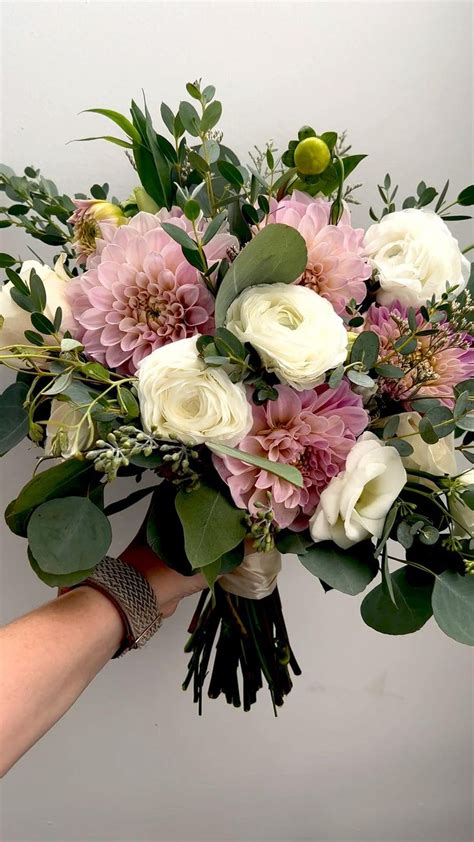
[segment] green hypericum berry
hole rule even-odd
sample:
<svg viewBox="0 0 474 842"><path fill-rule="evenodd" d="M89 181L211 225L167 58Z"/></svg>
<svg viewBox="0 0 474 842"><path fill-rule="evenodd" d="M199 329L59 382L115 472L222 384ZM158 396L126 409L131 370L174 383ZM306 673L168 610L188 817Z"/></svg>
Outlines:
<svg viewBox="0 0 474 842"><path fill-rule="evenodd" d="M305 175L317 175L325 171L331 160L331 153L326 143L318 137L308 137L299 143L294 153L294 159L295 165L300 172Z"/></svg>

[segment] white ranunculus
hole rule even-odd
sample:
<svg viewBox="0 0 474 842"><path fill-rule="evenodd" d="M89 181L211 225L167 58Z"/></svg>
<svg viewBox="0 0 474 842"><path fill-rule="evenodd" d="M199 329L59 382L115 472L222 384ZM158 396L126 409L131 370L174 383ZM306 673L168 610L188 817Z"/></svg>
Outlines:
<svg viewBox="0 0 474 842"><path fill-rule="evenodd" d="M143 359L138 370L138 393L143 425L146 431L167 438L176 437L188 444L200 444L208 441L236 445L248 432L252 424L252 411L242 384L233 384L223 369L207 367L198 354L195 336L162 346Z"/></svg>
<svg viewBox="0 0 474 842"><path fill-rule="evenodd" d="M227 317L227 327L243 342L249 342L258 352L266 369L275 374L281 382L289 384L299 391L312 388L322 382L326 372L344 362L347 354L348 337L342 320L327 300L305 286L278 283L258 285L245 290L230 306Z"/></svg>
<svg viewBox="0 0 474 842"><path fill-rule="evenodd" d="M407 306L421 306L434 294L438 299L446 289L446 284L457 285L456 295L466 286L470 271L470 264L459 248L458 241L454 238L443 220L433 212L412 208L388 214L378 223L371 226L366 233L364 241L365 254L378 274L381 287L377 295L378 303L389 305L396 300Z"/></svg>
<svg viewBox="0 0 474 842"><path fill-rule="evenodd" d="M417 412L411 411L400 414L397 432L398 437L408 436L407 441L413 448L413 453L403 458L403 463L408 470L413 469L427 472L436 476L449 475L455 475L457 471L454 447L454 433L440 439L434 444L427 444L418 433L419 423L422 416Z"/></svg>
<svg viewBox="0 0 474 842"><path fill-rule="evenodd" d="M373 433L364 433L349 453L344 471L332 479L321 495L320 502L310 521L310 533L315 542L331 540L344 549L371 537L380 538L387 513L406 482L407 476L399 454L393 447L384 445Z"/></svg>
<svg viewBox="0 0 474 842"><path fill-rule="evenodd" d="M84 418L84 413L71 403L53 399L51 413L46 428L45 455L61 456L65 458L71 457L88 449L94 443L94 424L89 420Z"/></svg>
<svg viewBox="0 0 474 842"><path fill-rule="evenodd" d="M63 315L61 332L73 329L74 322L66 295L69 278L64 269L64 262L66 255L61 255L56 262L54 269L35 260L24 261L19 273L23 281L29 286L30 273L33 269L43 281L47 299L44 313L52 322L57 308L61 306ZM0 316L4 317L0 332L0 346L20 345L29 345L24 335L24 330L31 330L32 326L29 313L18 306L11 297L10 292L12 285L8 283L0 287Z"/></svg>
<svg viewBox="0 0 474 842"><path fill-rule="evenodd" d="M474 510L471 509L461 500L453 495L449 497L449 508L454 518L456 518L457 523L454 523L453 530L455 535L459 537L466 537L474 535ZM474 485L474 468L471 468L457 478L459 485L458 492L462 493L465 488L470 485Z"/></svg>

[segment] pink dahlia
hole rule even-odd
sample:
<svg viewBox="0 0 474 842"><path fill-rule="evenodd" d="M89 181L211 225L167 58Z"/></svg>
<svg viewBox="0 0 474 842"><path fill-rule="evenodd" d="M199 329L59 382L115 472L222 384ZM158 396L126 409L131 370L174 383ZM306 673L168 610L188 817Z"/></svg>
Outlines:
<svg viewBox="0 0 474 842"><path fill-rule="evenodd" d="M418 337L416 348L412 354L404 355L398 353L393 347L395 342L409 331L407 315L409 309L396 300L390 307L373 304L367 312L363 330L371 330L380 337L380 350L379 359L401 368L406 372L404 377L396 381L388 380L382 383L382 390L389 394L391 398L402 401L408 409L413 398L436 398L448 406L454 405L453 388L460 382L474 376L474 348L473 338L465 333L456 332L448 321L437 325L435 334ZM421 313L417 311L416 318L418 327L425 329L433 329L434 325L429 325L425 322Z"/></svg>
<svg viewBox="0 0 474 842"><path fill-rule="evenodd" d="M356 229L351 226L350 214L346 209L338 225L329 224L330 202L320 199L315 199L299 191L294 191L291 196L279 201L273 200L270 211L269 222L283 223L296 228L305 240L308 251L308 266L299 281L329 300L338 314L343 314L347 303L353 298L358 304L364 300L367 291L365 282L371 277L371 268L362 256L363 229Z"/></svg>
<svg viewBox="0 0 474 842"><path fill-rule="evenodd" d="M239 450L265 457L271 461L294 465L302 472L305 487L300 489L268 472L245 464L234 458L215 458L216 469L229 487L236 505L256 514L256 502L268 503L269 491L276 522L282 527L290 526L295 532L305 528L319 501L321 492L344 467L347 456L355 441L367 425L368 417L360 398L352 392L347 381L343 381L337 389L331 390L325 385L298 393L288 386L278 386L278 399L261 406L253 406L253 425L249 433L239 444Z"/></svg>
<svg viewBox="0 0 474 842"><path fill-rule="evenodd" d="M98 244L97 253L88 260L87 270L69 285L68 294L77 328L74 336L82 342L88 355L114 369L134 373L141 359L162 345L197 334L212 331L214 327L214 298L202 281L198 271L187 262L180 247L161 227L162 216L143 212L138 214L126 225L112 229L108 224L102 227L103 238ZM215 236L204 249L210 262L223 258L236 241L230 235L222 233ZM167 214L169 221L189 232L189 224L183 217Z"/></svg>

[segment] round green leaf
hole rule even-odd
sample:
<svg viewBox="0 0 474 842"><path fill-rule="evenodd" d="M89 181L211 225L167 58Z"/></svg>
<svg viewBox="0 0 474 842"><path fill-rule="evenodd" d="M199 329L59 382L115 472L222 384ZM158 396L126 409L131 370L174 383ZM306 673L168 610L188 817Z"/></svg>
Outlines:
<svg viewBox="0 0 474 842"><path fill-rule="evenodd" d="M434 585L432 603L434 617L438 625L447 635L460 642L469 645L474 645L474 576L470 575L462 576L452 570L446 570L437 577Z"/></svg>
<svg viewBox="0 0 474 842"><path fill-rule="evenodd" d="M396 605L393 602L388 590L380 584L366 595L361 606L361 614L365 623L375 630L385 634L399 635L412 633L418 630L425 624L432 614L431 601L432 583L420 584L409 581L407 577L407 567L403 567L391 574L392 590Z"/></svg>
<svg viewBox="0 0 474 842"><path fill-rule="evenodd" d="M263 228L244 248L230 266L220 286L216 299L216 321L218 325L224 325L228 309L233 300L246 288L259 284L282 283L291 283L303 273L307 263L307 251L304 239L294 228L280 223L276 223Z"/></svg>
<svg viewBox="0 0 474 842"><path fill-rule="evenodd" d="M64 575L92 568L102 559L110 546L112 535L109 521L101 511L87 497L66 497L48 501L36 508L28 522L27 534L32 554L40 568L46 573Z"/></svg>
<svg viewBox="0 0 474 842"><path fill-rule="evenodd" d="M327 541L316 544L309 549L299 558L304 567L333 588L350 595L356 595L364 590L377 573L378 566L373 557L374 548L371 542L364 542L346 550L341 549L331 542Z"/></svg>
<svg viewBox="0 0 474 842"><path fill-rule="evenodd" d="M38 565L31 552L29 547L27 551L29 561L32 568L35 573L42 582L50 587L55 588L71 587L81 582L93 573L94 568L79 571L65 575L45 573Z"/></svg>

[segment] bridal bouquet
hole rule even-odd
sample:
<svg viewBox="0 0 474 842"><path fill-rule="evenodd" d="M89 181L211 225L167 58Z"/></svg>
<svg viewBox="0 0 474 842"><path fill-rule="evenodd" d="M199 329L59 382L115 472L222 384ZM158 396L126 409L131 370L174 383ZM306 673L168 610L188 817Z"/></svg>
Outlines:
<svg viewBox="0 0 474 842"><path fill-rule="evenodd" d="M367 231L353 227L349 210L357 186L346 181L366 156L352 153L344 135L303 126L279 156L271 142L243 165L216 128L223 110L213 87L194 82L176 112L161 104L162 129L156 130L147 106L131 105L131 117L103 108L90 109L110 120L121 133L102 138L126 150L138 184L128 199L109 198L107 183L71 198L29 165L21 176L2 166L0 184L10 204L1 208L1 227L17 226L56 251L52 269L40 260L1 254L6 281L0 289L0 362L17 376L0 397L0 453L4 454L26 438L43 450L33 476L6 509L6 523L15 534L27 538L29 564L44 583L59 588L82 581L107 552L111 539L110 517L147 496L150 503L143 530L149 545L166 564L187 576L200 569L208 584L190 625L188 676L200 710L208 673L208 694L249 710L265 682L275 707L282 704L300 670L289 643L277 585L282 553L291 553L324 588L355 596L370 587L361 604L362 620L379 633L404 634L419 630L432 616L443 632L463 644L474 644L474 419L474 360L470 264L446 222L470 218L463 209L474 204L474 185L448 199L449 182L440 190L423 183L397 207L397 189L388 174L379 188L383 208L371 210ZM138 487L119 502L106 503L108 484L134 477Z"/></svg>

